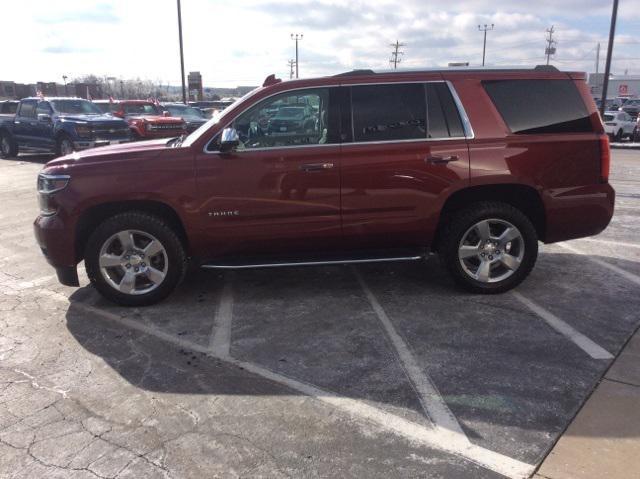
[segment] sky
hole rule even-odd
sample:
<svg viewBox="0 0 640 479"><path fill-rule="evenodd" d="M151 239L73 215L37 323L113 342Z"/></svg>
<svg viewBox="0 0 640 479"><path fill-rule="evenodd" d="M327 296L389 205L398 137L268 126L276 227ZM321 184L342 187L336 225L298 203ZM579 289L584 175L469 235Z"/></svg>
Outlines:
<svg viewBox="0 0 640 479"><path fill-rule="evenodd" d="M182 0L185 71L201 71L205 86L259 85L271 72L284 79L289 77L288 60L295 58L295 45L290 34L301 33L299 63L300 77L330 75L358 68L388 69L393 41L405 43L400 67L439 67L453 61L468 61L474 66L482 63L482 33L478 31L478 24L495 24L487 39L487 65L532 65L544 63L545 30L554 24L557 53L551 62L559 68L594 72L596 62L596 44L601 41L600 72L603 68L613 0L429 0L304 1L292 0ZM2 48L0 79L21 82L51 81L62 82L62 74L72 78L88 74L126 78L139 78L179 86L180 74L176 0L20 0L4 2L0 10L4 20L0 33ZM621 0L612 71L617 74L640 74L640 0Z"/></svg>

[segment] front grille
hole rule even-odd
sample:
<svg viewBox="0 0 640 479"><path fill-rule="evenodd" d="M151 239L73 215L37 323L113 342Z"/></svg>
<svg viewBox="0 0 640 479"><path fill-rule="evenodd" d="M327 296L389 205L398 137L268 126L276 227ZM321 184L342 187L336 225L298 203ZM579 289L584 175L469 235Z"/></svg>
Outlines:
<svg viewBox="0 0 640 479"><path fill-rule="evenodd" d="M181 130L183 129L182 125L176 124L159 124L157 125L152 124L148 125L148 130Z"/></svg>
<svg viewBox="0 0 640 479"><path fill-rule="evenodd" d="M93 137L97 139L125 138L129 136L129 127L124 128L119 126L114 127L105 125L97 125L93 127Z"/></svg>

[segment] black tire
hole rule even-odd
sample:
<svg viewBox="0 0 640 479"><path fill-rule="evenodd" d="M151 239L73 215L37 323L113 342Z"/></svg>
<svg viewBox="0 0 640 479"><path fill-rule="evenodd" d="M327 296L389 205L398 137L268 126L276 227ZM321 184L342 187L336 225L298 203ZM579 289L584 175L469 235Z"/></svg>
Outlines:
<svg viewBox="0 0 640 479"><path fill-rule="evenodd" d="M59 135L56 141L56 148L55 152L58 157L62 156L69 153L63 153L63 150L65 143L69 143L71 146L71 151L73 151L73 142L69 136L65 134L60 134L62 135Z"/></svg>
<svg viewBox="0 0 640 479"><path fill-rule="evenodd" d="M620 142L623 138L623 131L621 128L616 134L614 137L614 141L616 142Z"/></svg>
<svg viewBox="0 0 640 479"><path fill-rule="evenodd" d="M536 262L538 251L538 240L536 230L531 221L523 212L508 204L497 202L479 202L461 210L454 212L446 221L439 239L438 252L442 263L455 281L457 285L470 292L484 294L496 294L505 292L517 286L528 276ZM482 282L474 278L464 270L459 257L459 248L465 234L480 221L489 219L505 221L516 227L520 232L524 248L524 255L518 268L506 279L495 282Z"/></svg>
<svg viewBox="0 0 640 479"><path fill-rule="evenodd" d="M16 143L8 132L0 132L0 158L7 159L17 157L18 153L18 147Z"/></svg>
<svg viewBox="0 0 640 479"><path fill-rule="evenodd" d="M92 284L104 297L113 302L125 306L146 306L159 302L167 297L183 279L187 269L187 260L184 246L176 233L162 218L141 211L134 211L115 215L101 223L92 233L87 243L84 254L86 272ZM155 237L161 244L166 252L168 262L165 277L153 291L141 294L129 294L119 291L106 280L101 271L99 264L99 256L103 245L114 235L124 230L137 230Z"/></svg>

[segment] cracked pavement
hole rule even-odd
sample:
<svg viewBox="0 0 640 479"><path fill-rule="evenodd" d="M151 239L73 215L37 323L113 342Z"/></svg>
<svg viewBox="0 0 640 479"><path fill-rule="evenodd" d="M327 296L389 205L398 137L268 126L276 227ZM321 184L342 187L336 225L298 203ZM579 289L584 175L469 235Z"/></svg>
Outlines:
<svg viewBox="0 0 640 479"><path fill-rule="evenodd" d="M369 265L353 270L341 267L250 271L229 275L195 271L168 301L145 309L121 309L101 299L82 276L79 290L59 285L32 237L31 222L37 213L35 178L46 158L23 157L14 161L0 161L0 391L0 478L35 478L368 477L493 478L531 475L609 366L611 360L593 358L509 295L491 298L466 295L455 290L435 261L425 265ZM640 172L640 164L627 161L634 154L614 152L614 185L618 189L620 210L598 243L586 239L569 243L586 254L573 254L559 246L545 246L538 267L519 292L615 355L640 323L636 283L590 260L589 255L636 276L640 274L640 247L618 248L617 244L638 243L640 204L627 180ZM452 429L434 433L450 420ZM420 375L426 377L427 393L421 388Z"/></svg>

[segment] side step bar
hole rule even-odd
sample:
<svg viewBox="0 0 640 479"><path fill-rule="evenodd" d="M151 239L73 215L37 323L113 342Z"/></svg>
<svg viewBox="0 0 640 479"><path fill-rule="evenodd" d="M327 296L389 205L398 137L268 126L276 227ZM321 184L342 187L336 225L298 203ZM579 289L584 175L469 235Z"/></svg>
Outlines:
<svg viewBox="0 0 640 479"><path fill-rule="evenodd" d="M206 269L221 269L226 270L249 269L264 268L285 267L308 266L333 265L391 262L408 261L416 261L425 258L424 254L414 256L386 257L331 260L305 261L272 262L268 263L238 264L214 264L210 263L202 265L201 268Z"/></svg>

